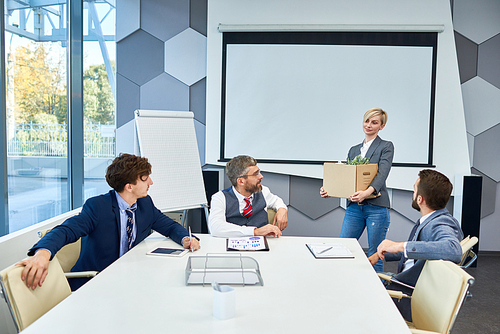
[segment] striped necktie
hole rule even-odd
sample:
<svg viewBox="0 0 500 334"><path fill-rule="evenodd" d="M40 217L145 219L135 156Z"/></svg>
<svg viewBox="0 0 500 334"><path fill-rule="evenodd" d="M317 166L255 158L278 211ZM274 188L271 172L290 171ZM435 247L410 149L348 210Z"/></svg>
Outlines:
<svg viewBox="0 0 500 334"><path fill-rule="evenodd" d="M249 198L244 198L244 200L246 203L246 205L243 211L242 215L247 218L249 218L251 217L253 212L252 211L252 206Z"/></svg>
<svg viewBox="0 0 500 334"><path fill-rule="evenodd" d="M130 250L132 248L133 240L133 228L134 222L133 213L132 209L129 208L125 210L125 211L127 215L127 222L126 229L128 241L127 240L128 249L126 250Z"/></svg>

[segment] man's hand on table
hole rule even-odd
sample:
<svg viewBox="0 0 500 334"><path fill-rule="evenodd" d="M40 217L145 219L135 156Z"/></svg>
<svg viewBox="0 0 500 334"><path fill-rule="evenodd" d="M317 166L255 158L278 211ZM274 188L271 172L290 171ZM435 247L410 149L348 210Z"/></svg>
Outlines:
<svg viewBox="0 0 500 334"><path fill-rule="evenodd" d="M259 228L254 229L254 235L257 236L266 236L271 235L277 237L281 236L281 231L278 227L271 224L267 224Z"/></svg>

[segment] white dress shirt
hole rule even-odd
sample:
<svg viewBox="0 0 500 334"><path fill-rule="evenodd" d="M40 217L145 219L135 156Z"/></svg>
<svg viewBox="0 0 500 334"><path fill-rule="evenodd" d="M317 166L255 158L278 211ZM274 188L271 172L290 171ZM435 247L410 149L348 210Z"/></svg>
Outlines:
<svg viewBox="0 0 500 334"><path fill-rule="evenodd" d="M255 226L242 226L235 224L226 221L226 199L223 192L219 191L212 196L210 212L208 223L209 230L212 236L219 237L232 237L253 236L254 232ZM262 185L262 191L266 204L266 213L268 208L276 210L283 208L287 209L287 207L281 198L271 193L268 187ZM239 203L240 214L246 205L244 199L245 197L238 192L233 186L233 191L237 198ZM251 196L251 201L253 200L253 196Z"/></svg>
<svg viewBox="0 0 500 334"><path fill-rule="evenodd" d="M360 154L364 159L368 150L376 137L366 143L363 140L363 144L360 150Z"/></svg>

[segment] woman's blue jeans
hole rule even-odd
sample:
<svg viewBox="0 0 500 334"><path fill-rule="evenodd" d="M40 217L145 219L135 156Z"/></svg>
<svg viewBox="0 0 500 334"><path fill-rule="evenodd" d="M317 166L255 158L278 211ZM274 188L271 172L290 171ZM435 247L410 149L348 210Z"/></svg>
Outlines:
<svg viewBox="0 0 500 334"><path fill-rule="evenodd" d="M377 248L381 241L385 239L390 223L389 209L384 207L374 205L367 203L351 203L347 208L345 214L340 235L341 238L355 238L359 240L366 226L369 246L368 257L377 252ZM379 260L374 266L375 272L384 272L384 260Z"/></svg>

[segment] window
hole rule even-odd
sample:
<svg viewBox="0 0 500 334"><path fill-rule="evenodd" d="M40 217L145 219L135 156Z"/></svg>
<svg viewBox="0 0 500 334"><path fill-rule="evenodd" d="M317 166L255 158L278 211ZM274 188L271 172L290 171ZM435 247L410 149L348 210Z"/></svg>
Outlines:
<svg viewBox="0 0 500 334"><path fill-rule="evenodd" d="M2 1L5 11L5 45L1 48L5 51L6 115L5 122L7 169L3 170L8 180L8 224L0 226L0 236L13 232L55 216L71 209L68 181L73 169L68 166L68 140L83 142L83 152L71 152L84 157L84 182L80 181L72 192L84 192L84 199L105 192L109 189L104 179L105 169L115 153L115 104L114 100L115 46L115 7L107 2L83 2L83 15L68 10L68 2L59 1L57 5L31 7L29 2ZM83 128L83 138L70 138L68 108L68 64L67 15L71 12L71 25L83 26L83 73L73 73L73 77L80 75L83 79L83 103L84 115L83 124L76 116L72 126ZM75 0L74 6L82 6Z"/></svg>

